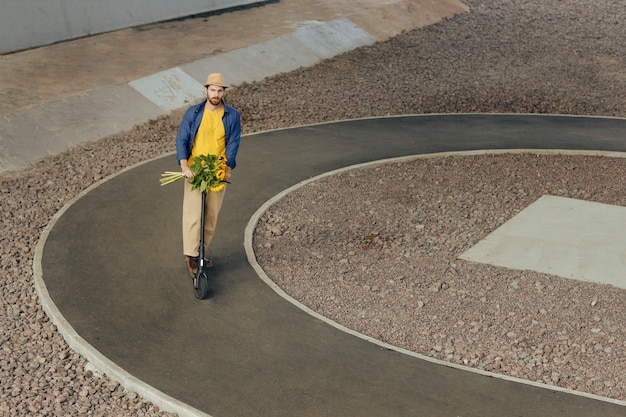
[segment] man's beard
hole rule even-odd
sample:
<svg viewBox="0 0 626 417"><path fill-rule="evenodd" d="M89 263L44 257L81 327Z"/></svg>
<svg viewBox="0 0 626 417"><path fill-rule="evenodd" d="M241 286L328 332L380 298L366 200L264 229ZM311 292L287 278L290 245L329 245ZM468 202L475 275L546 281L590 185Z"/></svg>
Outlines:
<svg viewBox="0 0 626 417"><path fill-rule="evenodd" d="M214 98L209 98L209 102L213 105L219 105L221 101L221 99L216 97L212 97Z"/></svg>

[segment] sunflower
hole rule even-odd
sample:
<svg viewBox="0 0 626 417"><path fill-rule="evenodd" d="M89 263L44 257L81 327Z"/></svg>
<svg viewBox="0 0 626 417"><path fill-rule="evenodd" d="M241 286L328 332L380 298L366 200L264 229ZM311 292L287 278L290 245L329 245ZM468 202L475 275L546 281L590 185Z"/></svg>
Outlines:
<svg viewBox="0 0 626 417"><path fill-rule="evenodd" d="M212 155L201 155L194 157L193 162L189 169L195 174L189 181L192 186L192 190L198 189L202 192L209 190L215 192L224 188L225 184L226 156L220 156Z"/></svg>
<svg viewBox="0 0 626 417"><path fill-rule="evenodd" d="M202 155L194 157L193 162L189 169L195 174L189 181L192 186L192 190L198 189L202 192L208 190L214 192L220 191L225 187L226 163L227 160L225 156L218 156L217 155ZM161 175L160 185L166 185L176 181L184 177L181 172L175 172L167 171Z"/></svg>
<svg viewBox="0 0 626 417"><path fill-rule="evenodd" d="M215 172L215 176L219 181L218 185L213 185L209 187L209 191L215 192L219 191L224 188L226 183L224 180L226 174L225 167L225 160L224 162L224 166L221 166L217 167Z"/></svg>

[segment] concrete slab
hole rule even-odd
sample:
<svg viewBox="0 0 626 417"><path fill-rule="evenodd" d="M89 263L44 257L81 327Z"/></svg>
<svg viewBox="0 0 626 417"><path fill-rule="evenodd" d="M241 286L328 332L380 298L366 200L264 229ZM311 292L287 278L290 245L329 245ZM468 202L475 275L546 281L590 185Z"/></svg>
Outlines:
<svg viewBox="0 0 626 417"><path fill-rule="evenodd" d="M357 26L346 18L341 18L323 24L304 27L296 31L294 34L296 38L310 49L317 52L323 60L355 48L376 42L376 38Z"/></svg>
<svg viewBox="0 0 626 417"><path fill-rule="evenodd" d="M272 65L272 73L277 74L283 72L288 72L301 67L306 67L314 64L319 61L320 57L315 51L308 48L298 40L294 33L281 35L281 36L275 39L257 44L248 48L253 54Z"/></svg>
<svg viewBox="0 0 626 417"><path fill-rule="evenodd" d="M34 107L28 111L38 127L44 127L54 135L67 146L71 146L97 139L126 130L139 123L157 117L163 111L127 85L117 85L74 96L69 98L48 103L44 106ZM122 104L124 103L132 103L132 107Z"/></svg>
<svg viewBox="0 0 626 417"><path fill-rule="evenodd" d="M312 65L321 60L376 41L376 39L345 19L338 19L330 22L311 22L292 33L282 35L272 40L259 43L194 62L181 68L197 80L203 79L208 72L222 72L228 74L228 83L235 86L244 82L260 81L266 77Z"/></svg>
<svg viewBox="0 0 626 417"><path fill-rule="evenodd" d="M47 103L45 106L37 106L18 112L2 115L2 129L0 129L0 170L13 169L22 166L25 161L31 161L62 152L73 146L90 141L95 140L127 130L135 125L159 116L164 111L127 85L118 85ZM133 103L132 111L120 103Z"/></svg>
<svg viewBox="0 0 626 417"><path fill-rule="evenodd" d="M460 259L523 270L530 270L579 280L610 284L626 289L626 236L623 232L626 228L626 208L593 202L546 195L529 206L462 255Z"/></svg>
<svg viewBox="0 0 626 417"><path fill-rule="evenodd" d="M184 107L203 99L203 84L192 77L179 68L174 68L169 70L160 72L131 82L128 84L153 103L166 111L172 111Z"/></svg>

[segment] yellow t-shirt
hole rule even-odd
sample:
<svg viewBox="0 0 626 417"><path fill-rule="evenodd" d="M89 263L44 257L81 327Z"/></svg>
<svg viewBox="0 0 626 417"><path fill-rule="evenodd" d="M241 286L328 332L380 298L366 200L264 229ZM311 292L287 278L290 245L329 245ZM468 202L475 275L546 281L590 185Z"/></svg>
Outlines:
<svg viewBox="0 0 626 417"><path fill-rule="evenodd" d="M208 155L208 154L220 156L225 155L226 150L225 141L225 131L222 119L224 112L224 108L222 105L219 110L211 111L205 108L200 125L193 143L191 154L188 160L189 165L193 165L193 158L200 155Z"/></svg>

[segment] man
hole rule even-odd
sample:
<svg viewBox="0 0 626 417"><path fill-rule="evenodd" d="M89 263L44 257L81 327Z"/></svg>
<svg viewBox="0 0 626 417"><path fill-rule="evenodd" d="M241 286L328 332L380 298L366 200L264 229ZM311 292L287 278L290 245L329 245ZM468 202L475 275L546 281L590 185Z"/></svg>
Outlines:
<svg viewBox="0 0 626 417"><path fill-rule="evenodd" d="M199 155L222 155L227 158L224 181L229 181L232 169L236 167L236 157L240 143L241 129L239 111L224 102L224 96L227 86L224 82L224 76L219 73L210 73L204 87L206 98L203 102L189 108L185 113L178 131L176 139L176 147L177 157L183 174L187 179L195 176L189 167L193 162L193 158ZM201 200L201 193L198 189L192 191L190 181L185 181L184 190L182 223L183 245L184 258L190 274L195 274L198 267L198 256L200 232ZM205 211L205 250L209 245L213 236L225 193L225 187L219 191L207 191Z"/></svg>

